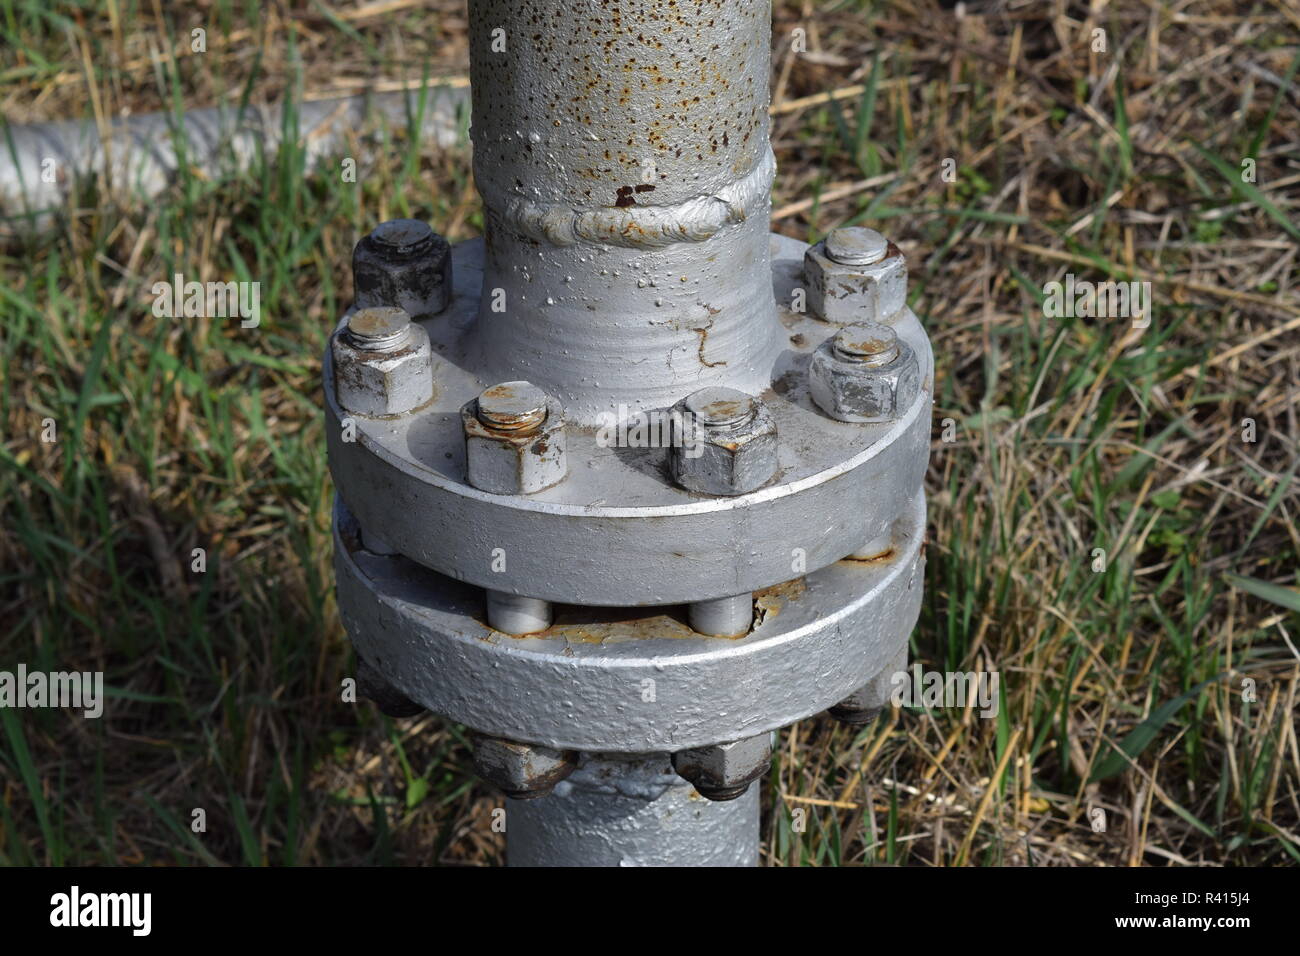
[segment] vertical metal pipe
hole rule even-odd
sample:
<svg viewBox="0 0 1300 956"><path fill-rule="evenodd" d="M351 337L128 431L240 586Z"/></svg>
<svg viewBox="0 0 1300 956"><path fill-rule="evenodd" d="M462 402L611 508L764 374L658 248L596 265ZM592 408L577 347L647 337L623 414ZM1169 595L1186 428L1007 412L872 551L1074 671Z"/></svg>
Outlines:
<svg viewBox="0 0 1300 956"><path fill-rule="evenodd" d="M509 803L506 822L508 864L514 866L757 866L759 837L759 787L752 787L736 801L718 803L705 800L674 774L666 754L638 757L590 756L547 797Z"/></svg>
<svg viewBox="0 0 1300 956"><path fill-rule="evenodd" d="M470 364L486 380L528 380L562 404L567 420L583 425L670 405L706 386L725 386L754 396L768 390L786 341L773 298L770 259L770 188L776 170L768 132L771 3L740 0L619 0L602 4L554 0L469 0L475 179L486 208L485 264L479 315L470 339ZM507 823L511 865L751 865L757 862L759 793L754 787L734 802L709 802L675 774L667 754L633 757L591 756L548 797L512 805ZM751 623L752 598L742 594L692 606L692 619L709 634L742 633ZM512 634L542 619L526 600L488 591L489 620Z"/></svg>
<svg viewBox="0 0 1300 956"><path fill-rule="evenodd" d="M576 4L569 0L469 0L475 178L486 208L486 264L477 339L481 365L498 378L526 378L561 400L572 420L591 423L610 410L661 408L706 385L725 385L755 394L768 388L783 341L773 299L769 258L770 187L775 169L768 136L770 6L767 2L631 0L608 4Z"/></svg>

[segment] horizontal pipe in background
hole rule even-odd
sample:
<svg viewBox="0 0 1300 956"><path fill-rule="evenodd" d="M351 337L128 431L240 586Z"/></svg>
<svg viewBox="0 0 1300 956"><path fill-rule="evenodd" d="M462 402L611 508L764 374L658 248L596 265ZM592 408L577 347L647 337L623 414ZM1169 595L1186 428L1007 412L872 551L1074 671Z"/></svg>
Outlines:
<svg viewBox="0 0 1300 956"><path fill-rule="evenodd" d="M224 105L180 114L152 113L111 121L104 136L92 119L13 125L0 120L0 238L40 234L53 228L71 193L89 182L100 181L120 201L148 201L160 195L176 177L181 159L205 178L218 180L248 168L260 154L275 153L285 135L284 105L268 107ZM422 106L420 88L296 103L298 140L306 152L309 166L331 157L342 161L341 148L348 145L348 137L378 119L405 126L419 116L421 137L440 148L453 147L462 137L462 117L468 107L469 91L465 86L429 86ZM368 157L355 156L359 166Z"/></svg>

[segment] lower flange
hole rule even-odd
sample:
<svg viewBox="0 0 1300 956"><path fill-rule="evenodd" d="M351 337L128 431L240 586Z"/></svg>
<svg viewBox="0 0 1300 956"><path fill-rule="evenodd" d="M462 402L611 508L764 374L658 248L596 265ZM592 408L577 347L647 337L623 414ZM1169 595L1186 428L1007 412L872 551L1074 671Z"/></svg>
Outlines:
<svg viewBox="0 0 1300 956"><path fill-rule="evenodd" d="M431 710L486 734L562 749L614 753L670 752L743 738L791 724L836 703L875 677L896 658L917 620L922 592L924 499L919 493L893 527L893 549L871 561L844 560L756 595L756 627L741 639L700 636L667 609L558 608L555 625L538 635L519 639L494 630L484 623L484 591L429 570L401 557L374 554L361 548L356 522L341 503L336 503L336 567L340 616L359 653L403 694Z"/></svg>

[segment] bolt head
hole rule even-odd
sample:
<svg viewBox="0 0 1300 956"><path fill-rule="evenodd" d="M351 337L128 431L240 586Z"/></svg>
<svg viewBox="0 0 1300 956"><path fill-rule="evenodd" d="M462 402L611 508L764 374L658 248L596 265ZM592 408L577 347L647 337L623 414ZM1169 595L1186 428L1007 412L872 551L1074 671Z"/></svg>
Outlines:
<svg viewBox="0 0 1300 956"><path fill-rule="evenodd" d="M566 438L563 412L557 401L543 394L544 413L531 426L501 427L484 421L480 398L466 404L460 411L466 440L466 463L468 484L492 494L532 494L557 484L567 476ZM498 412L514 414L534 411L531 400L493 405L499 399L489 398L489 406ZM528 383L507 383L487 390L503 389L508 385L522 385L532 389Z"/></svg>
<svg viewBox="0 0 1300 956"><path fill-rule="evenodd" d="M474 760L476 771L480 777L500 788L509 797L516 799L532 799L546 795L561 781L571 774L577 765L577 754L572 751L561 751L542 746L479 735L474 739Z"/></svg>
<svg viewBox="0 0 1300 956"><path fill-rule="evenodd" d="M446 240L432 231L427 224L414 220L393 220L381 224L355 246L353 256L353 274L356 309L380 306L399 307L418 319L428 318L444 309L452 293L451 250Z"/></svg>
<svg viewBox="0 0 1300 956"><path fill-rule="evenodd" d="M700 794L710 800L721 801L735 799L742 795L751 783L765 774L770 766L771 746L770 734L765 733L740 740L681 751L672 756L673 766L677 773L693 785Z"/></svg>
<svg viewBox="0 0 1300 956"><path fill-rule="evenodd" d="M767 483L777 471L779 448L775 421L762 400L731 389L707 388L695 393L678 403L676 410L682 418L686 440L671 449L670 464L674 480L687 491L718 495L737 495L753 491Z"/></svg>
<svg viewBox="0 0 1300 956"><path fill-rule="evenodd" d="M895 245L887 243L887 252L882 258L867 264L843 263L832 258L829 250L836 248L829 239L806 250L804 262L804 277L809 308L816 315L830 322L846 324L867 321L889 323L906 306L907 272L904 257ZM849 255L846 250L840 250L840 254Z"/></svg>
<svg viewBox="0 0 1300 956"><path fill-rule="evenodd" d="M380 417L404 414L428 403L433 398L432 349L427 333L400 310L362 310L368 313L383 313L363 318L359 324L361 329L388 330L379 340L384 347L375 350L375 339L355 338L350 324L358 315L351 316L348 328L335 334L331 344L337 400L348 413L369 417ZM391 329L401 327L395 338Z"/></svg>
<svg viewBox="0 0 1300 956"><path fill-rule="evenodd" d="M916 399L921 389L919 364L914 352L907 343L895 337L893 349L863 357L841 355L840 333L824 341L811 357L808 374L809 389L814 402L829 416L839 421L859 423L875 423L891 421L903 415ZM855 347L865 347L875 333L856 329L849 334Z"/></svg>

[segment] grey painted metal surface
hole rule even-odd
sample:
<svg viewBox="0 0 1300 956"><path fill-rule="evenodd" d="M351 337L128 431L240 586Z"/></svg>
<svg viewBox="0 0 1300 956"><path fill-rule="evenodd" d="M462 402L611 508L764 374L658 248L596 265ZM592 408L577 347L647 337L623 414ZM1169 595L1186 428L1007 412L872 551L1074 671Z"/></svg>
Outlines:
<svg viewBox="0 0 1300 956"><path fill-rule="evenodd" d="M755 595L756 627L741 639L704 637L662 608L637 616L574 612L538 635L520 638L496 632L485 623L483 591L438 575L402 558L373 555L356 547L354 522L340 504L336 514L336 575L342 620L356 648L411 700L482 732L562 749L632 753L672 751L746 737L784 726L833 705L881 671L905 643L920 610L924 500L918 497L894 529L895 550L876 561L844 560L793 582Z"/></svg>
<svg viewBox="0 0 1300 956"><path fill-rule="evenodd" d="M580 767L548 796L506 806L508 861L511 866L547 867L608 866L695 866L718 867L755 866L758 861L759 829L759 791L756 785L731 802L708 802L673 772L666 753L628 759L603 755L586 757Z"/></svg>
<svg viewBox="0 0 1300 956"><path fill-rule="evenodd" d="M411 413L372 417L347 412L345 369L327 352L323 371L330 466L337 488L335 563L340 613L354 645L395 696L465 724L481 736L480 772L516 795L550 794L508 807L509 859L520 865L751 864L757 860L758 790L772 731L838 704L841 719L862 720L880 706L919 613L923 578L924 490L935 367L928 337L906 304L906 267L898 247L870 229L839 229L816 247L768 233L773 160L767 134L769 4L747 2L692 6L657 0L582 6L559 0L470 0L476 180L485 202L486 237L452 249L446 308L418 320L432 357L432 399Z"/></svg>

